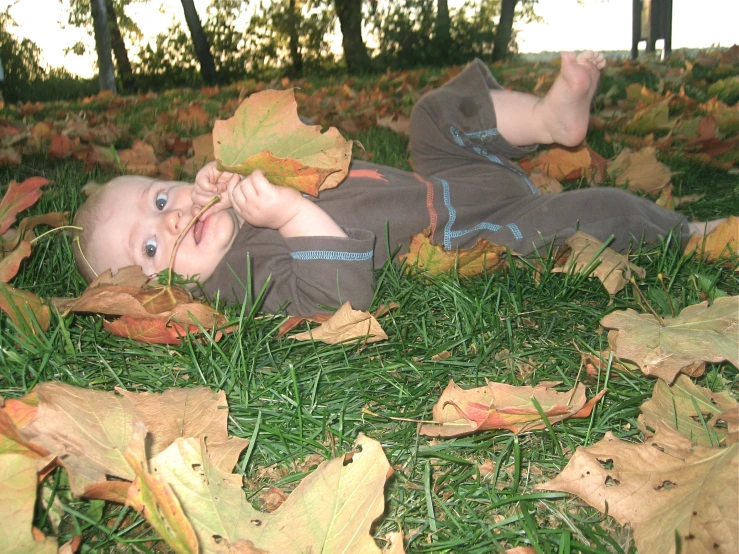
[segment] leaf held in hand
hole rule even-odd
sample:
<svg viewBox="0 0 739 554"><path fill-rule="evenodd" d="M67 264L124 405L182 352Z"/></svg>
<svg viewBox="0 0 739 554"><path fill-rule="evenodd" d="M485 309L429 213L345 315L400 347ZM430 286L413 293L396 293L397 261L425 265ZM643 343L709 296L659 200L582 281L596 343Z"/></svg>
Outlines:
<svg viewBox="0 0 739 554"><path fill-rule="evenodd" d="M558 392L551 388L558 383L542 383L534 387L528 386L514 386L501 383L489 382L486 386L463 390L451 380L433 409L434 423L421 425L420 434L437 437L455 437L492 429L504 429L517 433L546 427L531 398L536 398L550 423L558 422L571 417L587 417L595 404L605 393L605 389L588 401L585 394L585 386L580 383L572 390L565 392Z"/></svg>
<svg viewBox="0 0 739 554"><path fill-rule="evenodd" d="M260 168L269 181L276 185L289 186L316 197L320 190L336 187L347 175L351 157L352 141L346 141L334 127L322 134L319 126L305 126L298 117L294 91L290 89L285 91L267 90L252 95L241 104L232 118L222 121L216 121L213 133L215 156L221 169L247 175Z"/></svg>
<svg viewBox="0 0 739 554"><path fill-rule="evenodd" d="M629 262L627 256L619 254L612 249L604 246L602 242L582 231L578 231L566 240L566 245L571 248L557 257L557 265L551 269L552 273L589 271L602 282L605 289L612 295L623 289L630 279L632 272L641 278L645 277L646 273L644 269Z"/></svg>
<svg viewBox="0 0 739 554"><path fill-rule="evenodd" d="M472 248L455 250L446 250L440 245L431 242L428 228L426 230L413 236L409 248L409 252L400 256L399 261L407 263L409 269L416 268L430 275L439 275L455 270L462 276L472 276L504 267L506 260L506 247L494 244L481 237Z"/></svg>
<svg viewBox="0 0 739 554"><path fill-rule="evenodd" d="M675 535L679 533L684 553L717 552L728 554L739 551L739 528L737 524L739 501L739 444L720 449L698 446L667 427L661 425L656 434L644 444L633 444L618 439L609 431L599 443L589 447L579 447L561 474L549 482L534 487L539 490L555 490L569 492L576 495L595 508L610 515L623 525L630 524L634 532L634 541L639 552L653 554L671 554L675 552Z"/></svg>
<svg viewBox="0 0 739 554"><path fill-rule="evenodd" d="M665 317L663 324L652 314L640 314L630 309L616 311L602 318L601 325L618 331L609 333L608 339L611 347L618 357L638 364L643 373L653 375L672 383L681 371L690 375L700 375L703 371L701 362L720 362L727 360L739 368L739 296L717 298L709 308L707 302L686 307L676 318Z"/></svg>

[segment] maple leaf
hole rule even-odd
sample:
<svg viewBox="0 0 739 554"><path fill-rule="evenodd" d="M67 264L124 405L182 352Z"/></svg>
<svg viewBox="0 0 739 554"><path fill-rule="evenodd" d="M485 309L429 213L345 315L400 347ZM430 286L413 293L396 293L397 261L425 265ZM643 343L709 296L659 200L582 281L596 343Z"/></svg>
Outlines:
<svg viewBox="0 0 739 554"><path fill-rule="evenodd" d="M226 406L225 393L215 393L204 387L188 389L171 389L161 394L94 391L57 383L41 383L34 389L39 401L37 414L34 419L20 430L22 437L58 457L68 472L71 490L75 495L125 502L128 488L136 475L125 458L125 451L133 435L135 423L143 423L151 432L149 447L153 454L165 449L178 437L207 435L214 443L220 467L228 471L235 465L234 448L243 449L246 442L242 439L228 440L226 426L228 411L221 408Z"/></svg>
<svg viewBox="0 0 739 554"><path fill-rule="evenodd" d="M640 314L631 309L615 311L602 318L600 323L605 327L617 330L609 332L608 341L617 357L636 362L644 374L654 375L672 384L679 372L695 376L703 373L705 362L721 362L725 360L739 367L739 296L717 298L709 308L707 302L686 307L676 318L666 317L661 321L651 314Z"/></svg>
<svg viewBox="0 0 739 554"><path fill-rule="evenodd" d="M529 180L533 183L539 192L546 193L557 193L562 192L563 188L561 183L556 179L547 175L539 169L537 168L532 170L529 176Z"/></svg>
<svg viewBox="0 0 739 554"><path fill-rule="evenodd" d="M585 417L589 416L595 404L606 393L605 389L588 401L585 394L585 386L580 383L572 390L565 392L554 391L552 387L560 383L544 382L534 387L528 386L514 386L502 383L488 382L486 386L463 390L451 380L433 409L434 423L422 425L419 432L424 435L436 437L455 437L492 429L506 429L516 434L546 427L532 399L536 399L550 423L555 423L571 417Z"/></svg>
<svg viewBox="0 0 739 554"><path fill-rule="evenodd" d="M632 276L632 272L641 278L645 277L646 273L644 269L628 261L628 256L617 253L612 249L604 246L602 242L582 231L578 231L566 240L567 249L557 256L557 265L551 269L552 273L564 272L568 273L586 271L593 274L602 282L605 289L612 295L623 289Z"/></svg>
<svg viewBox="0 0 739 554"><path fill-rule="evenodd" d="M496 269L504 268L506 261L506 247L494 244L483 238L478 239L473 248L450 251L446 250L440 245L432 243L429 237L430 230L426 230L411 237L408 253L399 256L399 261L408 263L408 269L415 268L430 275L439 275L454 270L461 276L472 276Z"/></svg>
<svg viewBox="0 0 739 554"><path fill-rule="evenodd" d="M306 126L299 120L293 89L283 91L269 90L254 94L243 102L232 117L224 121L216 121L213 132L215 156L221 169L249 176L255 169L261 169L272 184L289 186L317 197L319 191L335 187L347 176L351 155L352 141L346 141L334 127L322 134L319 126Z"/></svg>
<svg viewBox="0 0 739 554"><path fill-rule="evenodd" d="M739 412L739 405L728 392L715 393L705 388L697 386L689 377L681 374L671 386L659 379L655 384L652 397L640 407L642 413L638 419L639 428L647 439L652 435L653 431L658 428L660 422L670 427L693 442L702 446L713 447L732 443L729 430L716 426L730 412Z"/></svg>
<svg viewBox="0 0 739 554"><path fill-rule="evenodd" d="M31 177L19 184L15 181L11 181L5 194L0 202L0 235L4 234L14 222L17 214L33 205L41 196L41 188L51 182L46 179L41 177Z"/></svg>
<svg viewBox="0 0 739 554"><path fill-rule="evenodd" d="M730 216L705 236L695 234L691 236L684 250L685 254L689 254L694 251L700 256L709 261L714 261L730 255L736 255L739 251L739 217L735 216Z"/></svg>
<svg viewBox="0 0 739 554"><path fill-rule="evenodd" d="M635 152L628 148L624 148L614 160L608 162L607 168L609 173L613 174L617 185L626 186L629 190L643 192L649 194L655 194L668 185L673 174L669 168L656 159L656 148L651 145Z"/></svg>
<svg viewBox="0 0 739 554"><path fill-rule="evenodd" d="M120 161L121 169L128 173L133 173L148 176L152 176L156 174L158 170L157 166L158 162L152 146L140 140L136 140L130 149L121 150L117 152Z"/></svg>
<svg viewBox="0 0 739 554"><path fill-rule="evenodd" d="M11 452L25 455L34 458L40 458L49 454L46 450L32 443L22 436L21 429L27 425L36 416L38 403L37 396L33 392L20 399L12 399L4 400L0 410L0 455Z"/></svg>
<svg viewBox="0 0 739 554"><path fill-rule="evenodd" d="M565 180L573 180L582 178L593 179L596 184L604 180L606 160L586 145L573 148L555 146L542 151L530 160L522 161L520 165L525 170L530 173L537 168L545 175L560 181Z"/></svg>
<svg viewBox="0 0 739 554"><path fill-rule="evenodd" d="M0 519L3 523L0 527L0 543L5 553L52 554L57 554L58 550L57 542L53 539L44 537L40 540L36 540L32 531L32 524L35 508L38 483L38 461L22 454L5 452L0 457Z"/></svg>
<svg viewBox="0 0 739 554"><path fill-rule="evenodd" d="M655 435L643 444L628 443L607 432L601 441L590 447L579 447L561 474L549 482L534 486L539 490L555 490L573 493L595 508L613 517L623 525L629 524L632 528L637 549L642 554L671 554L676 552L676 533L680 538L683 554L704 552L733 553L739 551L739 530L737 508L739 504L739 443L723 449L707 448L696 445L669 428L661 425Z"/></svg>
<svg viewBox="0 0 739 554"><path fill-rule="evenodd" d="M627 122L626 129L630 132L643 134L652 131L671 129L675 123L669 120L669 104L672 99L668 97L660 102L649 105L636 111L631 121Z"/></svg>
<svg viewBox="0 0 739 554"><path fill-rule="evenodd" d="M324 462L298 486L275 512L265 513L255 510L244 495L241 475L225 473L210 462L208 443L201 439L181 438L150 461L150 473L169 484L197 535L200 549L202 553L251 552L293 552L298 544L303 551L320 552L350 552L360 554L381 553L370 533L371 524L384 512L383 488L392 471L380 444L360 433L356 442L357 450L328 462ZM401 540L385 551L400 554L404 552ZM155 497L143 512L147 519L158 501Z"/></svg>
<svg viewBox="0 0 739 554"><path fill-rule="evenodd" d="M679 197L674 195L674 188L672 184L669 184L661 190L659 198L654 202L658 205L664 208L672 210L679 206L695 202L705 197L705 193L700 194L686 195Z"/></svg>
<svg viewBox="0 0 739 554"><path fill-rule="evenodd" d="M219 341L223 332L234 331L235 325L224 328L226 321L224 316L205 303L194 301L191 294L185 288L177 286L147 286L148 279L139 266L128 266L121 269L114 275L108 270L92 282L79 298L72 299L62 298L52 299L52 303L65 314L70 312L83 313L95 313L116 317L117 321L107 321L103 324L113 334L145 342L163 344L179 344L187 332L194 334L201 332L198 323L206 329L217 328L214 339Z"/></svg>
<svg viewBox="0 0 739 554"><path fill-rule="evenodd" d="M298 341L310 340L319 340L328 344L333 344L357 341L368 343L387 340L387 336L374 316L368 312L359 310L353 310L349 302L346 302L331 316L317 328L290 336Z"/></svg>
<svg viewBox="0 0 739 554"><path fill-rule="evenodd" d="M212 133L208 133L194 138L192 141L192 147L193 153L192 157L186 159L183 165L183 171L190 175L194 175L205 165L210 162L215 160L213 137Z"/></svg>

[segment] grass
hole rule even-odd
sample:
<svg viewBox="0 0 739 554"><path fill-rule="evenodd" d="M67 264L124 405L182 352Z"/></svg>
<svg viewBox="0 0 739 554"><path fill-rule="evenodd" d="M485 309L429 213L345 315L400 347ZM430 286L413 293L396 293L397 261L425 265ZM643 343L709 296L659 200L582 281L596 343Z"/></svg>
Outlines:
<svg viewBox="0 0 739 554"><path fill-rule="evenodd" d="M380 269L375 305L398 301L401 307L380 320L390 340L363 346L297 342L275 336L282 318L252 318L231 307L228 313L241 327L217 344L193 338L176 347L146 345L114 337L103 331L100 317L54 315L50 329L42 336L24 337L5 316L0 317L0 395L20 397L40 382L54 380L101 390L162 391L169 388L202 385L227 392L230 434L250 439L257 428L253 450L236 465L246 480L245 492L255 504L269 485L291 490L309 470L299 462L314 454L327 459L349 450L359 431L381 442L395 472L386 489L386 512L374 535L404 529L407 552L500 552L513 546L532 546L541 553L594 552L635 552L630 531L567 494L535 491L532 486L553 477L564 467L575 448L596 443L608 431L625 440L640 440L636 422L640 406L651 394L653 379L612 369L598 377L582 376L590 397L607 385L609 390L590 418L566 421L543 430L518 435L492 431L457 439L433 440L417 435L416 424L389 419L393 417L429 419L434 403L450 379L465 388L483 385L487 380L530 385L545 381L562 381L561 391L573 387L580 369L580 351L602 351L608 344L598 322L608 312L629 307L641 312L649 311L631 287L610 298L598 281L580 276L535 271L528 266L514 265L508 271L470 279L439 277L429 280L404 274L395 264ZM167 550L139 516L127 508L71 498L64 472L57 469L45 483L33 523L62 542L77 534L83 537L81 552L158 552ZM721 294L739 295L739 274L726 267L683 256L674 240L638 248L631 260L648 271L638 288L660 315ZM74 269L69 238L59 235L41 242L12 285L46 296L79 295L85 285ZM667 162L677 171L680 194L708 192L704 199L682 208L689 217L711 217L739 213L738 176L671 156ZM81 184L106 175L86 172L80 162L26 158L24 167L0 170L0 182L41 174L55 182L31 213L76 209ZM356 137L374 156L372 161L407 169L406 141L390 132L375 128ZM739 390L739 372L729 364L711 364L699 384L715 390ZM609 157L609 146L595 135L590 144ZM494 463L492 472L480 472L484 463Z"/></svg>

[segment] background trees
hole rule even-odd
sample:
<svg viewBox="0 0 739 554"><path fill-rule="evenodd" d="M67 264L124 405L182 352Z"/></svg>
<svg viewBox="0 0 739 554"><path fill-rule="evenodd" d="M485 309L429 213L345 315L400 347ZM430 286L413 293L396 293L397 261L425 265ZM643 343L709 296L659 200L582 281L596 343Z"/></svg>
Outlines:
<svg viewBox="0 0 739 554"><path fill-rule="evenodd" d="M61 0L67 9L69 24L93 31L107 42L99 52L98 66L105 78L102 86L112 88L110 72L114 67L117 87L124 92L179 86L213 85L250 77L259 78L347 71L353 73L427 65L439 66L464 63L477 56L490 61L504 59L515 49L514 21L520 18L535 19L534 6L538 0L467 0L450 8L449 0L252 0L211 0L208 9L198 14L194 0L167 1L170 8L181 6L185 23L174 23L146 42L137 23L131 16L130 7L142 3L157 5L151 0ZM39 54L31 42L15 40L3 26L6 39L0 43L0 51L10 74L28 82L47 70L38 65ZM95 28L92 5L104 7L104 20ZM12 59L27 59L23 71L15 70ZM82 53L86 45L80 43L66 47L70 52ZM12 86L8 84L8 99L13 98ZM116 64L108 63L110 52Z"/></svg>

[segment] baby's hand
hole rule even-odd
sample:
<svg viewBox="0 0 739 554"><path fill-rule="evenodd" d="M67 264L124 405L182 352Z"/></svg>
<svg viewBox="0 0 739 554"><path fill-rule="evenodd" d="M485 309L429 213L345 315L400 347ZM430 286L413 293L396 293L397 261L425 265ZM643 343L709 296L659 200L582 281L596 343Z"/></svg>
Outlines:
<svg viewBox="0 0 739 554"><path fill-rule="evenodd" d="M241 180L233 186L229 182L229 200L238 215L251 225L257 227L263 227L278 230L292 220L300 211L302 206L309 201L302 197L299 191L290 187L273 185L266 179L261 171L256 170L249 176Z"/></svg>
<svg viewBox="0 0 739 554"><path fill-rule="evenodd" d="M210 216L223 210L232 207L230 199L227 191L237 184L242 178L240 175L229 172L222 172L217 169L216 162L210 162L203 167L196 175L195 184L192 191L193 210L192 215L194 215L217 195L220 195L220 200L201 215L200 219L203 220Z"/></svg>

